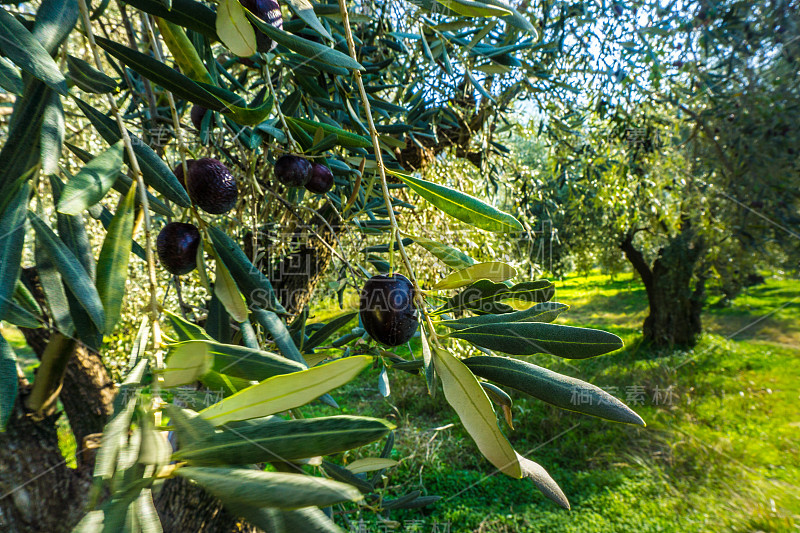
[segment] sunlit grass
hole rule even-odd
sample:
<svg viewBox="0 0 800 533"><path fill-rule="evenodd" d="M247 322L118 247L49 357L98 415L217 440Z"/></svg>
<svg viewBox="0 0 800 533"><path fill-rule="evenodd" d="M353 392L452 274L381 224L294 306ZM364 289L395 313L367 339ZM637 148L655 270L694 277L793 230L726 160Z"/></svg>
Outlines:
<svg viewBox="0 0 800 533"><path fill-rule="evenodd" d="M562 531L585 532L632 531L796 531L800 524L800 409L800 356L796 298L800 293L800 283L778 279L746 290L729 309L708 308L703 317L709 330L692 351L655 350L640 342L640 328L648 309L643 287L626 273L614 280L596 273L586 277L571 277L557 284L556 300L573 306L558 319L560 323L605 329L621 335L627 347L609 355L582 361L568 361L540 354L527 360L600 385L630 404L648 423L647 429L622 425L560 410L512 391L515 431L506 431L518 452L534 450L530 457L543 465L560 484L573 505L568 513L543 498L530 483L492 474L491 465L481 457L441 394L431 399L420 376L390 372L393 394L384 400L377 391L378 370L366 371L358 380L333 393L346 413L387 417L399 425L395 459L406 457L389 477L389 498L416 489L446 497L429 510L394 511L389 517L407 525L425 523L424 530L449 522L453 531ZM333 414L330 408L314 405L308 413ZM645 394L633 403L631 394L641 389ZM377 525L376 519L364 514L364 520Z"/></svg>

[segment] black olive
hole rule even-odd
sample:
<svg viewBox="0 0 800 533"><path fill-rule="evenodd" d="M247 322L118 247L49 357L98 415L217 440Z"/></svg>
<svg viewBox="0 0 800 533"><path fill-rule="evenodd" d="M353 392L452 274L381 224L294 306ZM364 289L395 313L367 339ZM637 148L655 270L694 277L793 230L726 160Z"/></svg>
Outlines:
<svg viewBox="0 0 800 533"><path fill-rule="evenodd" d="M413 337L419 325L417 311L414 305L414 292L412 283L404 276L400 274L374 276L366 282L361 293L360 302L360 315L362 324L369 335L378 342L390 346L395 346L403 344Z"/></svg>
<svg viewBox="0 0 800 533"><path fill-rule="evenodd" d="M157 253L161 263L168 272L178 275L186 274L196 268L196 258L198 247L201 241L201 237L197 228L192 224L176 222L171 222L164 226L156 240Z"/></svg>

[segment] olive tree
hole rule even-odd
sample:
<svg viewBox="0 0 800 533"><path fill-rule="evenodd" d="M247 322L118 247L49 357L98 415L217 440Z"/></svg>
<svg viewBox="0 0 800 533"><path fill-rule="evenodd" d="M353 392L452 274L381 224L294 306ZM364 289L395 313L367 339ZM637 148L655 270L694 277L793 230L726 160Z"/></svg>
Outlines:
<svg viewBox="0 0 800 533"><path fill-rule="evenodd" d="M568 508L567 498L543 467L516 452L498 420L493 401L509 416L510 397L498 384L565 408L620 422L644 425L636 413L597 387L505 355L547 353L580 360L621 348L619 337L603 331L551 324L567 306L554 301L552 282L519 278L516 269L501 261L479 262L447 243L405 235L403 221L418 201L429 202L447 216L496 235L523 232L521 221L491 203L423 178L418 171L444 152L466 158L496 181L492 158L505 149L492 138L514 100L532 85L526 73L541 73L559 57L541 39L565 29L556 23L541 35L526 12L498 0L438 2L329 4L182 0L139 0L91 5L87 0L44 0L40 3L11 2L0 9L0 85L14 103L0 157L0 252L0 317L20 327L41 362L32 382L20 371L11 346L2 338L0 520L6 531L123 530L229 531L245 528L273 531L336 531L349 509L389 510L379 495L394 440L392 423L361 416L305 417L303 406L318 400L335 407L334 391L370 366L422 374L432 395L439 386L479 450L495 468L514 478L528 477L553 501ZM111 381L107 340L117 330L130 271L142 271L148 295L122 379ZM347 312L325 323L308 319L315 288L322 279L362 296L360 313ZM406 248L413 242L453 270L424 291ZM60 457L55 430L59 399L77 443L78 469L67 469ZM338 464L338 453L379 442L383 450L359 466ZM357 261L346 243L354 234L376 238L372 261ZM406 359L377 343L396 344L418 334L422 358ZM407 280L383 294L366 280L398 282L403 271ZM433 500L410 495L393 507L427 505ZM102 241L93 246L90 229L101 226ZM380 329L404 321L397 336ZM198 297L185 299L187 285L196 285ZM318 172L322 181L310 187L310 172Z"/></svg>
<svg viewBox="0 0 800 533"><path fill-rule="evenodd" d="M647 289L650 311L642 329L645 337L661 345L693 345L701 331L700 313L706 296L706 281L715 280L726 298L732 298L752 274L763 267L796 270L798 245L795 227L798 219L797 112L797 13L784 2L761 4L722 2L691 2L667 8L658 2L641 2L604 11L592 6L580 14L584 27L583 39L574 41L572 80L585 90L574 101L536 97L545 117L541 122L539 142L549 145L548 161L533 172L525 169L521 174L535 194L525 211L538 216L548 209L559 223L562 244L577 255L590 251L595 258L623 253Z"/></svg>

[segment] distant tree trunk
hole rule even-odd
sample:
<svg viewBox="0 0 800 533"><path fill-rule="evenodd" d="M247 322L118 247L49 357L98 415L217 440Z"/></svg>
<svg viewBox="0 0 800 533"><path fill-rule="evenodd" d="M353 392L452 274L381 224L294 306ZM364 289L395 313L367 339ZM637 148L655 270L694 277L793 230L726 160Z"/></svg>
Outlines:
<svg viewBox="0 0 800 533"><path fill-rule="evenodd" d="M705 247L702 238L697 237L688 224L686 228L659 250L658 256L651 266L642 253L633 244L633 233L627 234L620 245L627 258L641 277L647 293L650 313L643 323L643 337L659 346L693 346L702 330L701 315L705 292L705 273L698 272Z"/></svg>
<svg viewBox="0 0 800 533"><path fill-rule="evenodd" d="M331 249L336 247L337 239L343 228L337 213L331 206L325 205L320 210L318 215L314 215L309 225L304 227L313 230L319 237L309 234L295 251L281 258L267 275L270 277L280 303L292 315L300 313L310 300L319 281L328 268L332 259ZM270 265L261 265L267 269Z"/></svg>

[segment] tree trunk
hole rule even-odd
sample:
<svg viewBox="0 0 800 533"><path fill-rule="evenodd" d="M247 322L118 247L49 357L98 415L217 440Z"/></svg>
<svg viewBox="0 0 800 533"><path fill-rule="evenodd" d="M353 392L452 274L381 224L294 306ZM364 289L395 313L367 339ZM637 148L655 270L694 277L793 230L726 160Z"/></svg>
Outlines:
<svg viewBox="0 0 800 533"><path fill-rule="evenodd" d="M640 251L633 246L633 234L628 234L620 246L627 258L641 277L647 293L649 306L649 314L643 324L643 337L659 346L693 346L702 330L701 315L705 292L705 275L698 271L704 249L703 240L687 227L658 251L658 256L651 267Z"/></svg>
<svg viewBox="0 0 800 533"><path fill-rule="evenodd" d="M164 532L255 533L261 530L228 513L217 499L200 487L183 478L173 478L166 481L160 490L154 491L154 500Z"/></svg>
<svg viewBox="0 0 800 533"><path fill-rule="evenodd" d="M300 313L310 300L319 281L329 266L332 259L332 254L330 248L336 245L337 239L343 228L335 210L326 205L320 211L320 215L325 218L323 222L316 214L308 227L314 231L319 237L313 235L301 236L304 240L296 251L283 257L278 263L270 276L279 301L288 312L293 315Z"/></svg>
<svg viewBox="0 0 800 533"><path fill-rule="evenodd" d="M81 468L74 470L68 467L60 451L56 427L58 414L36 421L23 408L25 397L30 390L24 378L20 383L20 393L6 431L0 435L0 531L11 533L67 532L77 523L85 512L84 505L91 481L91 469Z"/></svg>
<svg viewBox="0 0 800 533"><path fill-rule="evenodd" d="M4 533L29 533L70 531L85 513L94 464L95 448L111 411L116 389L99 354L78 342L67 366L60 398L76 440L78 469L70 469L62 457L58 444L55 415L36 422L24 411L23 394L28 391L27 382L22 387L16 408L6 432L0 435L0 530ZM154 500L165 531L222 533L255 532L259 530L227 512L218 500L200 488L183 479L170 479L154 491ZM280 263L281 278L274 283L281 302L292 313L299 313L310 299L314 289L332 259L331 251L315 237L311 237L296 253L283 258ZM334 246L341 227L333 210L323 211L327 224L315 220L312 227L330 246ZM40 358L50 338L51 327L45 315L45 327L37 329L21 329L27 342ZM44 298L35 269L24 269L22 278L44 309Z"/></svg>

